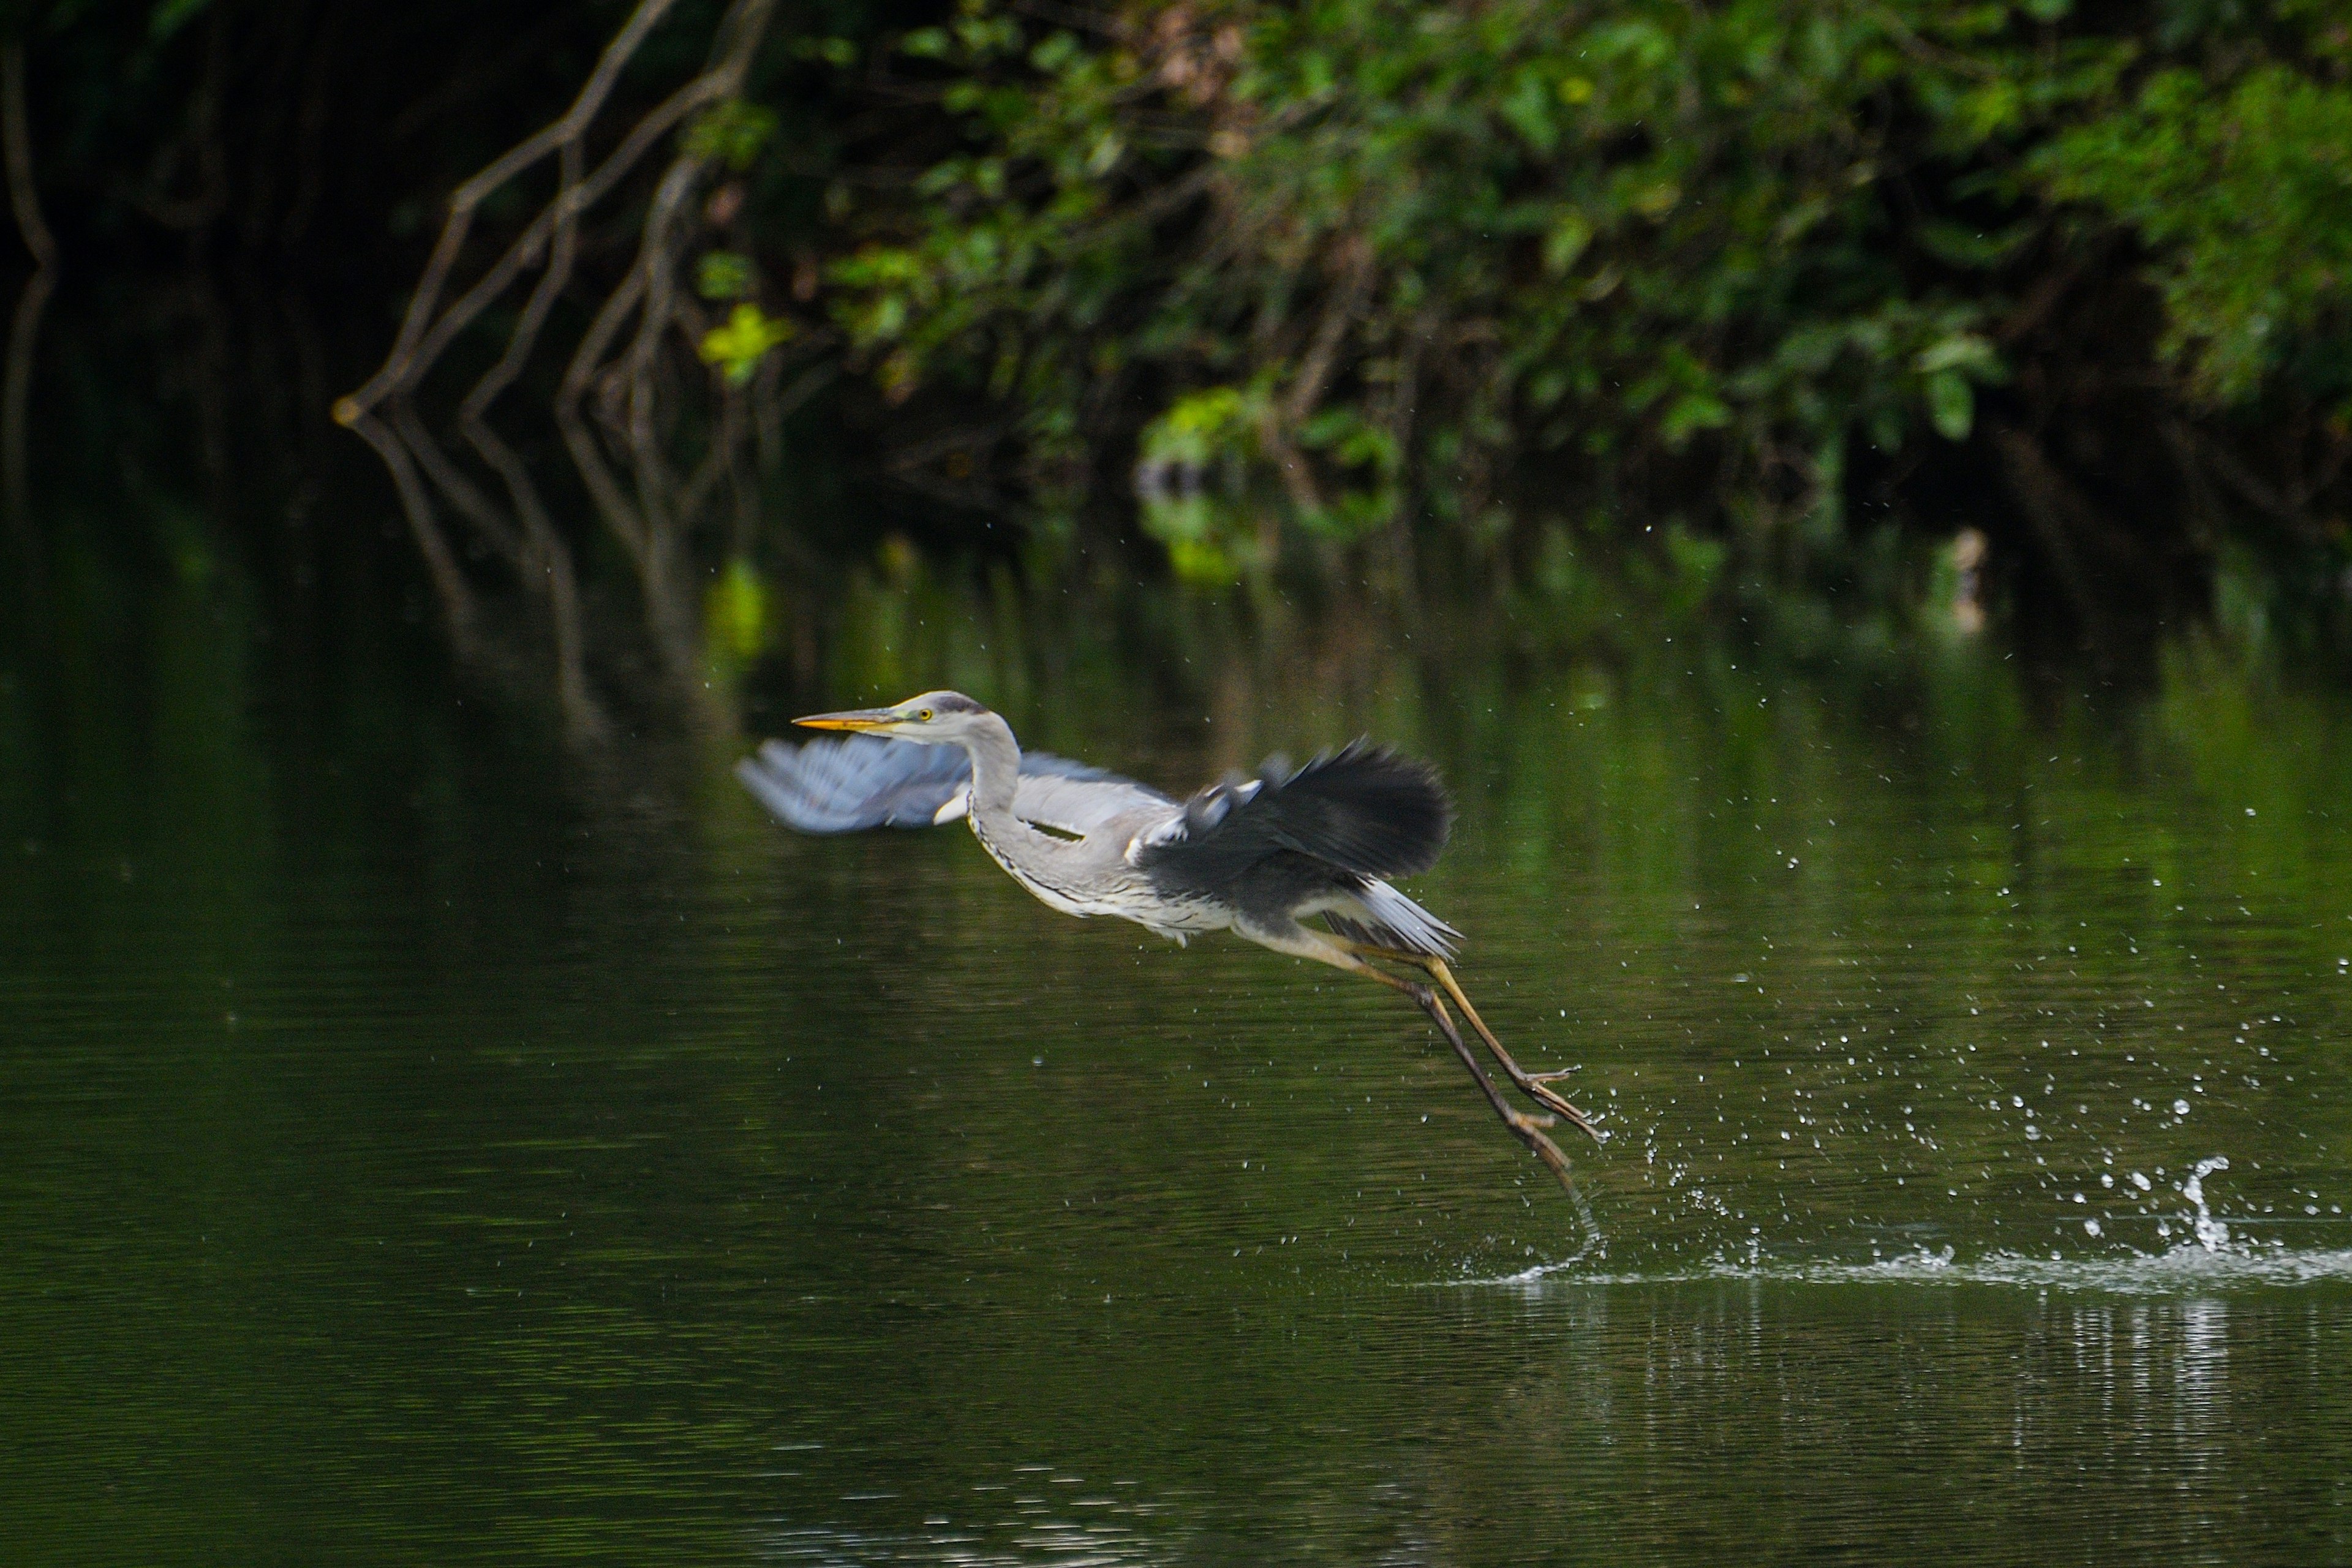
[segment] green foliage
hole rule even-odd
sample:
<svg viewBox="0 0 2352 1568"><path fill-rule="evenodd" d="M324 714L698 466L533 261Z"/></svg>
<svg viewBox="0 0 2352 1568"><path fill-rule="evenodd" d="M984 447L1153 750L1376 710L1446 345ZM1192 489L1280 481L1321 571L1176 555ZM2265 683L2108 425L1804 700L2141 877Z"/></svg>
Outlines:
<svg viewBox="0 0 2352 1568"><path fill-rule="evenodd" d="M1184 395L1145 429L1140 439L1140 518L1144 529L1165 545L1178 576L1195 582L1229 582L1255 559L1255 527L1233 495L1234 483L1204 489L1203 476L1232 476L1261 457L1256 434L1271 413L1263 383L1247 390L1220 385Z"/></svg>
<svg viewBox="0 0 2352 1568"><path fill-rule="evenodd" d="M772 607L768 590L752 563L740 557L730 561L706 591L704 607L707 651L712 658L735 669L756 658L766 646Z"/></svg>
<svg viewBox="0 0 2352 1568"><path fill-rule="evenodd" d="M739 384L748 382L768 353L791 339L795 330L791 321L768 317L754 302L737 302L725 323L706 332L698 348L703 362L719 367L730 384Z"/></svg>
<svg viewBox="0 0 2352 1568"><path fill-rule="evenodd" d="M687 151L698 157L711 160L739 173L750 167L775 133L779 121L776 112L766 108L735 100L716 104L700 114L688 128L684 139Z"/></svg>
<svg viewBox="0 0 2352 1568"><path fill-rule="evenodd" d="M1975 411L1974 378L1991 380L1999 374L1999 360L1991 345L1980 337L1964 333L1949 337L1921 353L1915 367L1925 379L1929 420L1937 434L1953 442L1966 441L1972 429Z"/></svg>
<svg viewBox="0 0 2352 1568"><path fill-rule="evenodd" d="M698 345L730 377L747 382L794 326L765 311L786 294L833 318L799 326L812 360L846 350L891 408L835 405L857 441L926 443L949 425L988 434L956 453L1020 451L1048 517L1134 462L1144 527L1188 575L1221 580L1262 570L1284 540L1326 555L1359 538L1441 529L1534 570L1543 525L1501 522L1492 492L1540 477L1580 518L1608 510L1826 547L1892 473L1936 474L1951 447L2095 417L2102 387L2207 416L2199 436L2229 446L2252 481L2173 486L2180 495L2238 496L2341 562L2352 433L2352 31L2341 0L2180 0L2091 7L2053 0L1080 0L782 11L741 99L705 108L677 137L706 167L691 281L717 322ZM562 110L631 5L602 0L551 21L521 0L355 10L331 49L314 37L315 9L184 0L33 0L0 26L26 44L36 183L75 269L121 255L334 247L411 279L449 188ZM701 60L719 3L677 8L611 106L615 134ZM583 242L583 272L607 283L641 189ZM2134 523L2145 510L2105 472L2071 477ZM520 184L483 209L483 234L509 233L529 196Z"/></svg>
<svg viewBox="0 0 2352 1568"><path fill-rule="evenodd" d="M2271 62L2218 82L2193 69L2173 68L2154 73L2127 104L2055 140L2036 165L2055 195L2095 205L2133 226L2158 252L2155 268L2168 305L2167 349L2185 363L2200 392L2220 402L2244 402L2316 336L2333 340L2335 350L2322 372L2333 394L2352 392L2352 360L2344 355L2347 281L2352 283L2352 89Z"/></svg>
<svg viewBox="0 0 2352 1568"><path fill-rule="evenodd" d="M2207 7L2161 6L2100 30L2063 4L1743 0L1702 8L1662 0L1517 0L1438 7L1401 0L1160 0L1115 13L1085 34L970 0L950 22L905 36L909 68L935 73L962 138L834 269L841 322L896 399L929 384L1010 403L1049 479L1139 406L1143 466L1192 465L1240 498L1242 469L1279 475L1300 519L1344 537L1394 515L1402 489L1497 456L1557 449L1594 470L1661 458L1730 484L1790 471L1818 486L1821 454L1859 438L1889 452L1918 439L1969 440L1982 396L2006 380L2000 324L2076 247L2069 210L2141 237L2170 310L2168 342L2210 395L2243 400L2313 332L2337 333L2352 251L2352 104L2338 69L2342 30L2318 6L2275 5L2265 47ZM1146 514L1152 531L1222 572L1232 555L1193 491Z"/></svg>

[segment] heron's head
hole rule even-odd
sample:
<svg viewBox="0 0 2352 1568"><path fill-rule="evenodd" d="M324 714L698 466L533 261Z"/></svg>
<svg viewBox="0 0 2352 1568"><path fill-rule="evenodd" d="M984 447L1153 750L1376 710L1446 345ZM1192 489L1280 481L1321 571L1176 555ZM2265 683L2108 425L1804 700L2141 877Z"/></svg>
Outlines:
<svg viewBox="0 0 2352 1568"><path fill-rule="evenodd" d="M793 723L807 728L867 732L921 743L959 744L975 725L993 715L982 705L960 692L942 690L925 693L893 707L828 713L796 719Z"/></svg>

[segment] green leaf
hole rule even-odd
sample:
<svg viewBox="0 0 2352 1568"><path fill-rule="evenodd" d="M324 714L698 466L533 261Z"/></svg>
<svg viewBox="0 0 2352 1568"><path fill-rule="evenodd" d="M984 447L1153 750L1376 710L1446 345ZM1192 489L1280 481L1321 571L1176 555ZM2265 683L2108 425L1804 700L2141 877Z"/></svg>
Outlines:
<svg viewBox="0 0 2352 1568"><path fill-rule="evenodd" d="M1916 356L1916 367L1921 374L1931 375L1947 371L1990 370L1997 363L1997 356L1990 343L1972 333L1956 333L1935 343Z"/></svg>
<svg viewBox="0 0 2352 1568"><path fill-rule="evenodd" d="M1951 442L1966 441L1972 428L1974 413L1973 387L1966 376L1955 370L1942 370L1927 378L1927 395L1931 423L1939 435Z"/></svg>
<svg viewBox="0 0 2352 1568"><path fill-rule="evenodd" d="M707 332L698 348L702 360L721 369L730 384L740 384L749 380L763 357L795 333L790 321L766 317L756 304L746 302L736 305L726 323Z"/></svg>
<svg viewBox="0 0 2352 1568"><path fill-rule="evenodd" d="M1592 226L1580 212L1570 210L1562 214L1554 223L1545 239L1544 260L1547 270L1555 276L1564 276L1587 249L1593 237Z"/></svg>
<svg viewBox="0 0 2352 1568"><path fill-rule="evenodd" d="M1660 438L1669 449L1681 448L1697 431L1720 427L1729 423L1732 416L1730 408L1718 397L1706 392L1690 392L1678 398L1669 407L1661 423Z"/></svg>
<svg viewBox="0 0 2352 1568"><path fill-rule="evenodd" d="M1144 430L1139 446L1148 462L1204 465L1228 454L1246 454L1255 450L1255 425L1264 401L1229 385L1206 389L1182 396Z"/></svg>
<svg viewBox="0 0 2352 1568"><path fill-rule="evenodd" d="M1549 153L1559 139L1559 128L1553 118L1553 95L1541 77L1531 68L1522 73L1514 90L1498 104L1499 110L1532 149L1540 153Z"/></svg>

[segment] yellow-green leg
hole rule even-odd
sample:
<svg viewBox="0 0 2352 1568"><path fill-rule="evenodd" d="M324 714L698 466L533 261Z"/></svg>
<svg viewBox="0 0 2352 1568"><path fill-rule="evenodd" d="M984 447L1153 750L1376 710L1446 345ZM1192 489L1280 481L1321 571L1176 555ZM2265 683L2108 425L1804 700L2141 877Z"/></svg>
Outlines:
<svg viewBox="0 0 2352 1568"><path fill-rule="evenodd" d="M1302 930L1295 933L1247 933L1265 945L1374 979L1406 994L1430 1016L1500 1119L1517 1139L1547 1164L1569 1193L1580 1204L1566 1156L1542 1130L1553 1123L1550 1117L1521 1112L1504 1097L1463 1039L1442 999L1426 985L1382 971L1363 959L1361 944L1344 943L1338 937ZM1517 1082L1525 1078L1497 1045L1493 1047L1481 1024L1479 1029ZM1571 1116L1590 1132L1591 1127L1571 1110ZM1412 955L1409 961L1426 968L1425 962ZM1440 981L1458 992L1445 976Z"/></svg>
<svg viewBox="0 0 2352 1568"><path fill-rule="evenodd" d="M1360 956L1419 967L1433 977L1459 1008L1495 1059L1516 1086L1541 1104L1563 1117L1599 1142L1603 1137L1589 1118L1549 1086L1548 1079L1564 1075L1555 1073L1531 1074L1525 1072L1486 1025L1441 957L1348 942L1349 950Z"/></svg>
<svg viewBox="0 0 2352 1568"><path fill-rule="evenodd" d="M1544 1162L1571 1195L1576 1192L1567 1158L1542 1129L1552 1120L1519 1111L1506 1100L1463 1039L1441 999L1426 986L1397 979L1394 983L1427 1012L1496 1113L1517 1138Z"/></svg>
<svg viewBox="0 0 2352 1568"><path fill-rule="evenodd" d="M1598 1142L1602 1141L1601 1134L1585 1114L1548 1086L1549 1079L1565 1075L1557 1073L1528 1074L1522 1069L1476 1013L1443 959L1429 956L1421 963L1457 1005L1513 1082L1537 1100L1560 1115Z"/></svg>

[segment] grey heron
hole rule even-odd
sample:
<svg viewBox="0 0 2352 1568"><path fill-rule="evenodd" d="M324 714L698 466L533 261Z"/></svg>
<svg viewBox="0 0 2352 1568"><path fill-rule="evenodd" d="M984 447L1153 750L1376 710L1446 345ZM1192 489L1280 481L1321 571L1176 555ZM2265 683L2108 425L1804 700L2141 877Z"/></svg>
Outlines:
<svg viewBox="0 0 2352 1568"><path fill-rule="evenodd" d="M1360 741L1295 769L1271 760L1255 779L1221 781L1181 802L1132 780L1045 753L1023 753L1006 720L964 694L940 689L890 707L814 715L794 723L848 735L793 746L772 740L737 766L740 779L782 822L812 834L966 821L989 856L1047 906L1076 916L1118 916L1181 943L1191 935L1224 929L1277 952L1321 963L1402 991L1426 1012L1510 1131L1567 1184L1568 1161L1544 1131L1559 1116L1599 1140L1593 1122L1549 1085L1559 1073L1527 1073L1484 1023L1449 968L1460 933L1391 884L1433 865L1450 833L1452 806L1430 767ZM1552 1114L1523 1112L1508 1100L1465 1042L1445 1005L1450 997L1511 1083Z"/></svg>

